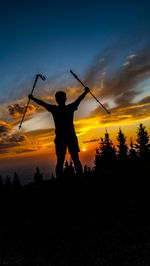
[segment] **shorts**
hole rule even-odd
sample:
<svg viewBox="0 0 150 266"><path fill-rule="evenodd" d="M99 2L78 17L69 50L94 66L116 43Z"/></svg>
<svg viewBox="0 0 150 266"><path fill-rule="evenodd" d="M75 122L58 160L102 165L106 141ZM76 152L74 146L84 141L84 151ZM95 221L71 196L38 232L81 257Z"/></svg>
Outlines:
<svg viewBox="0 0 150 266"><path fill-rule="evenodd" d="M73 137L66 139L55 138L54 143L55 141L55 144L56 154L61 153L67 154L66 153L67 147L70 154L71 154L75 153L80 152L79 146L78 144L78 140L76 136L73 136Z"/></svg>

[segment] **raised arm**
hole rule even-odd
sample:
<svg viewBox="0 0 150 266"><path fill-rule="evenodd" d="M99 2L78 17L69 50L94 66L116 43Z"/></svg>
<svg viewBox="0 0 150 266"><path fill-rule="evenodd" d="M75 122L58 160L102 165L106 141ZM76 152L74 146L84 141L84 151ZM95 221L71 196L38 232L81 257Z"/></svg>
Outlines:
<svg viewBox="0 0 150 266"><path fill-rule="evenodd" d="M53 105L48 104L41 100L36 98L31 94L28 96L29 99L34 101L36 103L42 106L48 110L50 111L50 107Z"/></svg>
<svg viewBox="0 0 150 266"><path fill-rule="evenodd" d="M85 91L74 101L74 103L77 107L80 103L85 97L89 91L89 88L87 87L85 87Z"/></svg>

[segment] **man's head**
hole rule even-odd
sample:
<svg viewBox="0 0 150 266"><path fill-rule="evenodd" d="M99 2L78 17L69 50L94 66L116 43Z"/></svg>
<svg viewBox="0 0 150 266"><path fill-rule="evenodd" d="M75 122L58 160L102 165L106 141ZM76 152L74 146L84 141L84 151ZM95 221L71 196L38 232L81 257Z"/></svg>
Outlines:
<svg viewBox="0 0 150 266"><path fill-rule="evenodd" d="M56 92L55 96L57 104L60 106L65 105L66 99L66 93L62 91L57 91L59 92Z"/></svg>

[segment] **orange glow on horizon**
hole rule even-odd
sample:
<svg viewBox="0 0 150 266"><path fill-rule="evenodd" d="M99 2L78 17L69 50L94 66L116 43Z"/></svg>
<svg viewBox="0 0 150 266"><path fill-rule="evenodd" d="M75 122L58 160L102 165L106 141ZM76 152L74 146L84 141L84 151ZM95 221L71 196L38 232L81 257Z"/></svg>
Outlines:
<svg viewBox="0 0 150 266"><path fill-rule="evenodd" d="M28 115L20 132L18 129L18 123L20 123L20 119L16 117L7 121L1 120L0 123L2 133L0 137L1 150L0 155L0 162L2 166L4 161L11 165L11 161L17 168L21 161L28 165L32 165L37 161L36 165L41 163L48 165L52 163L54 167L56 163L55 144L54 145L55 134L54 123L53 125L51 116L49 119L49 115L44 111L35 111L33 116ZM120 127L127 138L126 140L129 147L131 136L134 145L136 141L136 133L140 123L141 123L145 126L147 131L150 132L150 105L148 104L141 104L139 105L134 105L113 110L110 117L99 109L96 113L89 112L88 116L84 117L82 111L78 110L79 118L74 121L75 128L78 139L79 145L81 151L80 156L82 164L93 165L95 156L95 150L99 145L101 137L104 137L106 129L117 149L117 135ZM145 112L145 108L149 107Z"/></svg>

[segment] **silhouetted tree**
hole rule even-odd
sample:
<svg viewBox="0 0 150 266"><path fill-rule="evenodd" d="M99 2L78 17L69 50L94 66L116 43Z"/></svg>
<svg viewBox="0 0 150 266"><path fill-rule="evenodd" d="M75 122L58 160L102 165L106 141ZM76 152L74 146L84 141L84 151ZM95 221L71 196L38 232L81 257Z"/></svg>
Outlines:
<svg viewBox="0 0 150 266"><path fill-rule="evenodd" d="M84 173L85 175L88 171L88 169L87 165L84 165Z"/></svg>
<svg viewBox="0 0 150 266"><path fill-rule="evenodd" d="M43 178L43 176L40 171L39 167L36 167L36 171L34 175L34 182L37 183L38 183L42 182Z"/></svg>
<svg viewBox="0 0 150 266"><path fill-rule="evenodd" d="M104 140L102 137L99 146L96 150L96 155L95 160L96 170L97 170L103 167L108 167L112 166L114 161L116 158L116 151L115 146L114 146L112 141L109 136L109 134L106 130Z"/></svg>
<svg viewBox="0 0 150 266"><path fill-rule="evenodd" d="M55 178L53 172L51 175L51 179L54 180Z"/></svg>
<svg viewBox="0 0 150 266"><path fill-rule="evenodd" d="M128 157L128 147L126 143L126 137L122 131L123 130L119 129L118 135L117 137L117 141L120 143L117 145L118 149L118 156L117 156L119 160L123 162L126 161L127 161Z"/></svg>
<svg viewBox="0 0 150 266"><path fill-rule="evenodd" d="M142 160L147 160L149 156L150 150L149 136L147 131L143 125L144 124L140 124L137 131L137 144L135 145L138 153L139 158Z"/></svg>
<svg viewBox="0 0 150 266"><path fill-rule="evenodd" d="M87 177L89 173L87 165L84 165L84 171L83 172L85 177Z"/></svg>
<svg viewBox="0 0 150 266"><path fill-rule="evenodd" d="M130 145L129 154L129 160L132 162L136 162L138 158L136 150L134 148L133 142L131 137Z"/></svg>
<svg viewBox="0 0 150 266"><path fill-rule="evenodd" d="M86 165L84 165L84 172L83 172L85 177L86 177L90 176L91 172L91 167L89 167Z"/></svg>
<svg viewBox="0 0 150 266"><path fill-rule="evenodd" d="M11 190L12 186L12 184L10 180L9 176L7 176L5 182L5 186L7 190Z"/></svg>
<svg viewBox="0 0 150 266"><path fill-rule="evenodd" d="M88 169L88 173L91 173L91 167L89 165Z"/></svg>
<svg viewBox="0 0 150 266"><path fill-rule="evenodd" d="M75 174L75 172L72 160L71 159L69 164L67 159L65 162L64 173L66 175L71 176Z"/></svg>
<svg viewBox="0 0 150 266"><path fill-rule="evenodd" d="M4 185L1 175L0 177L0 191L2 191L4 187Z"/></svg>
<svg viewBox="0 0 150 266"><path fill-rule="evenodd" d="M20 188L21 184L20 183L18 174L16 172L14 173L13 184L13 188L16 189Z"/></svg>

